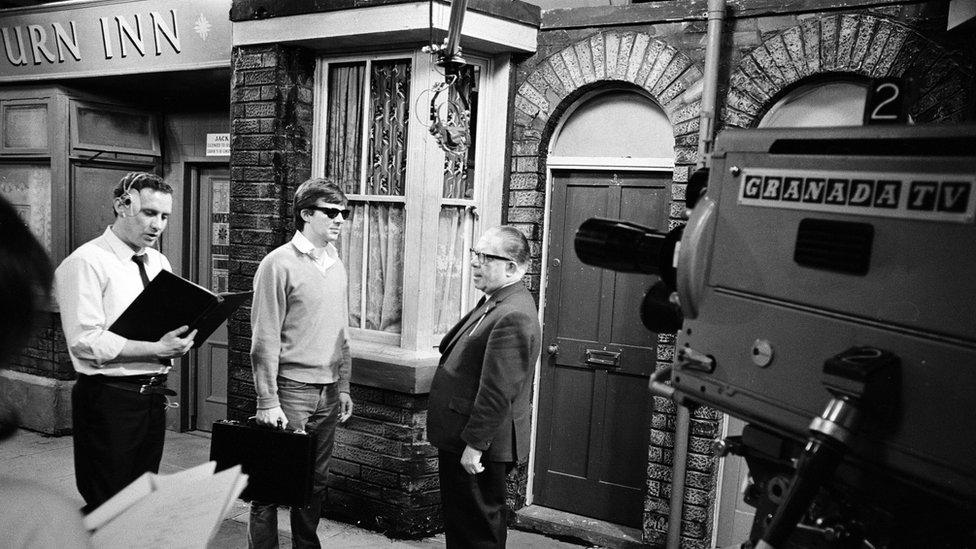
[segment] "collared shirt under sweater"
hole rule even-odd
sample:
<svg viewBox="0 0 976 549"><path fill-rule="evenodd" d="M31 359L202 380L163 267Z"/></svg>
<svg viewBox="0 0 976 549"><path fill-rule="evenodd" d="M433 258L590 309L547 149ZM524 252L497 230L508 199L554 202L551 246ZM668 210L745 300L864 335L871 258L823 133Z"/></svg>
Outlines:
<svg viewBox="0 0 976 549"><path fill-rule="evenodd" d="M340 392L348 392L351 372L351 359L346 334L348 319L347 282L345 268L331 243L324 250L330 257L326 268L306 237L298 231L292 240L269 253L261 262L254 277L254 294L251 312L252 336L251 356L258 409L269 409L280 405L277 393L277 376L300 382L322 384L337 383Z"/></svg>

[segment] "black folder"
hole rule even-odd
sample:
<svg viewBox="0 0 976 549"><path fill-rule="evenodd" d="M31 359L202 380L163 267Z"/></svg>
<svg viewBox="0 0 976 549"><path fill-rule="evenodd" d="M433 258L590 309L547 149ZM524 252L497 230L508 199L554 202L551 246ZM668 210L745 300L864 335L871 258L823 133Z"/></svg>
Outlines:
<svg viewBox="0 0 976 549"><path fill-rule="evenodd" d="M110 327L110 331L126 338L141 341L157 341L166 333L184 325L189 326L188 332L197 329L193 347L198 347L254 292L241 292L216 294L205 288L163 269Z"/></svg>
<svg viewBox="0 0 976 549"><path fill-rule="evenodd" d="M228 420L213 422L211 438L210 460L215 461L217 471L240 465L248 478L248 485L240 496L244 500L295 506L306 505L310 499L313 480L315 439L307 433L255 425L252 420L245 423Z"/></svg>

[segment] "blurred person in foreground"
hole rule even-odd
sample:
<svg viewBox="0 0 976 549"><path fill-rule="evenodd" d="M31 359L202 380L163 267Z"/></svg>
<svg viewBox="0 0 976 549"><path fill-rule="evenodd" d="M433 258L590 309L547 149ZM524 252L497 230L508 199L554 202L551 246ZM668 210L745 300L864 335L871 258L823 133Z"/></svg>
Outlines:
<svg viewBox="0 0 976 549"><path fill-rule="evenodd" d="M52 269L45 251L8 202L0 196L0 276L0 368L6 368L13 356L17 354L27 342L38 320L39 310L49 299L52 277ZM89 537L82 524L82 517L73 501L53 490L33 482L0 476L0 546L14 548L68 548L89 547ZM16 431L18 423L16 411L4 402L0 400L0 441L8 438Z"/></svg>

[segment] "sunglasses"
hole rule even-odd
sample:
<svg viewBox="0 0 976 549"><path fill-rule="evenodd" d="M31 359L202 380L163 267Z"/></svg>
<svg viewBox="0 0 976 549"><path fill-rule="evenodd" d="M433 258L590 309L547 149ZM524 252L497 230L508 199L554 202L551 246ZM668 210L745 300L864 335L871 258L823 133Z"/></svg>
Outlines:
<svg viewBox="0 0 976 549"><path fill-rule="evenodd" d="M477 259L479 264L484 264L488 260L514 261L513 259L503 256L480 252L476 251L473 247L469 249L471 259L473 260Z"/></svg>
<svg viewBox="0 0 976 549"><path fill-rule="evenodd" d="M321 211L323 213L331 219L334 219L337 215L341 215L343 220L348 219L351 214L351 210L348 208L338 209L338 208L318 206L311 206L306 209Z"/></svg>

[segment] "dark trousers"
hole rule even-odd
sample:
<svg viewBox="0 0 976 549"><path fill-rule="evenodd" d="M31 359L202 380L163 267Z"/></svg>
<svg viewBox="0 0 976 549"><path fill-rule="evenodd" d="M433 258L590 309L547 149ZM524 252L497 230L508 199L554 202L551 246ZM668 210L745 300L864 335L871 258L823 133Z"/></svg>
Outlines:
<svg viewBox="0 0 976 549"><path fill-rule="evenodd" d="M105 385L81 374L72 391L72 410L75 476L78 489L86 503L84 512L90 512L121 490L145 472L158 472L163 449L165 429L165 397L157 394L149 395Z"/></svg>
<svg viewBox="0 0 976 549"><path fill-rule="evenodd" d="M281 408L288 420L288 429L303 430L316 437L315 468L311 502L306 506L290 508L290 522L292 533L292 547L297 548L320 548L320 543L316 532L327 487L328 464L334 447L335 433L339 415L338 397L339 393L337 384L309 384L278 377L278 392ZM248 547L252 549L268 549L279 547L276 504L252 501L248 526Z"/></svg>
<svg viewBox="0 0 976 549"><path fill-rule="evenodd" d="M507 535L507 520L505 499L507 474L515 464L508 462L495 462L483 460L484 471L476 475L468 474L460 464L461 455L439 450L438 459L441 497L447 548L477 549L505 548Z"/></svg>

